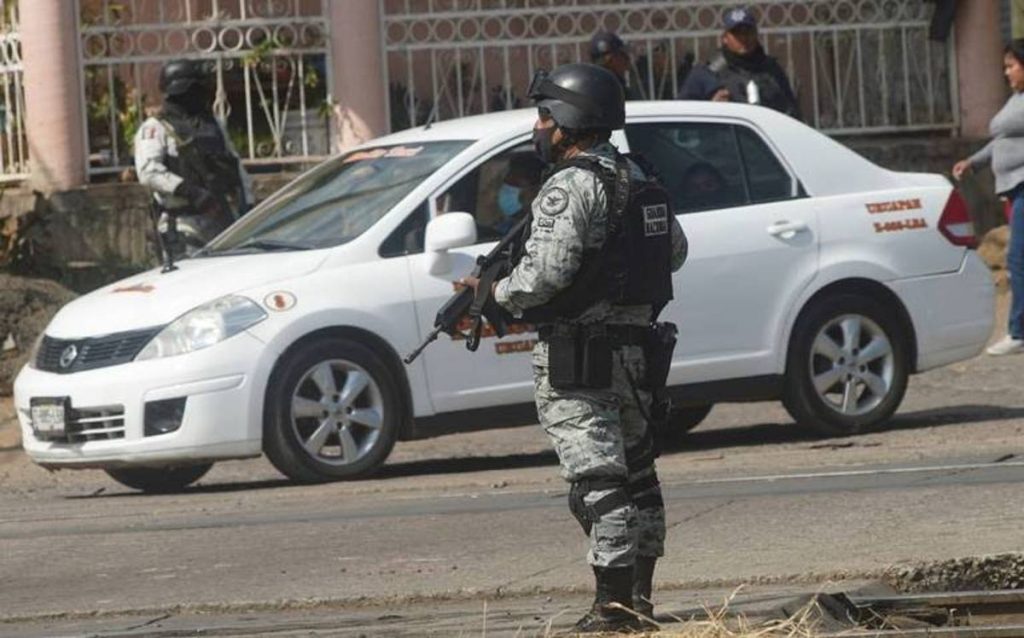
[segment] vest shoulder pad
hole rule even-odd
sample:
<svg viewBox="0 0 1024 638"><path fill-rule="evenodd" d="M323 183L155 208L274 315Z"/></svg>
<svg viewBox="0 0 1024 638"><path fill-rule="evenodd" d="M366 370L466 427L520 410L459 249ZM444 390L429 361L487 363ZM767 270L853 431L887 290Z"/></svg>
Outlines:
<svg viewBox="0 0 1024 638"><path fill-rule="evenodd" d="M602 178L606 178L614 175L614 171L609 167L605 166L598 158L591 156L580 156L558 163L551 171L549 178L565 170L572 168L578 168L595 173Z"/></svg>
<svg viewBox="0 0 1024 638"><path fill-rule="evenodd" d="M623 156L637 165L644 174L648 181L661 181L661 175L657 167L644 156L638 153L628 153Z"/></svg>

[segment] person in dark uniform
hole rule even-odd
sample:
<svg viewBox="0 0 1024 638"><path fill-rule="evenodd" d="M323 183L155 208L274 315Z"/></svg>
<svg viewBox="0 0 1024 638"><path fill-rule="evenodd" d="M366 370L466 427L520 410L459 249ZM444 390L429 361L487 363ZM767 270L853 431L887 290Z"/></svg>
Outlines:
<svg viewBox="0 0 1024 638"><path fill-rule="evenodd" d="M623 89L626 100L641 100L645 97L634 87L629 85L627 80L632 62L627 46L615 33L607 31L600 31L593 36L590 43L590 56L593 64L600 66L612 72L618 79Z"/></svg>
<svg viewBox="0 0 1024 638"><path fill-rule="evenodd" d="M744 102L762 105L799 119L799 108L796 97L785 72L776 59L766 54L760 42L756 20L748 9L736 8L726 12L720 53L709 63L694 68L680 90L680 99Z"/></svg>
<svg viewBox="0 0 1024 638"><path fill-rule="evenodd" d="M195 252L247 211L253 200L251 182L225 130L214 116L212 109L214 94L211 78L201 62L188 60L168 62L161 70L160 87L164 100L161 111L142 123L134 139L134 159L139 182L151 190L159 217L156 231L165 237L164 248L171 250L178 256ZM177 229L176 237L168 236L172 215Z"/></svg>

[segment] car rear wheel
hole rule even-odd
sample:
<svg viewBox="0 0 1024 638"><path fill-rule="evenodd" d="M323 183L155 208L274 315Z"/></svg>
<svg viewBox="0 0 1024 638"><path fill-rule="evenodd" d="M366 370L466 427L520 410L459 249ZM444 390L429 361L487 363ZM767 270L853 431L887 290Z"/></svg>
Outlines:
<svg viewBox="0 0 1024 638"><path fill-rule="evenodd" d="M682 447L688 432L698 426L708 415L713 408L713 404L706 405L673 407L669 415L666 430L661 433L661 443L664 448L670 450Z"/></svg>
<svg viewBox="0 0 1024 638"><path fill-rule="evenodd" d="M908 343L909 335L895 312L869 297L851 294L844 294L822 299L802 315L794 329L788 360L784 398L784 405L798 424L828 435L849 435L879 427L897 410L905 393L909 374Z"/></svg>
<svg viewBox="0 0 1024 638"><path fill-rule="evenodd" d="M309 341L285 355L270 381L264 427L264 450L274 466L291 479L306 483L358 478L368 475L382 465L392 449L396 439L401 417L397 387L387 366L375 352L356 342L344 338L326 337Z"/></svg>
<svg viewBox="0 0 1024 638"><path fill-rule="evenodd" d="M180 491L197 481L207 473L212 467L212 463L174 467L143 467L107 469L106 473L116 481L128 487L148 493L172 493Z"/></svg>

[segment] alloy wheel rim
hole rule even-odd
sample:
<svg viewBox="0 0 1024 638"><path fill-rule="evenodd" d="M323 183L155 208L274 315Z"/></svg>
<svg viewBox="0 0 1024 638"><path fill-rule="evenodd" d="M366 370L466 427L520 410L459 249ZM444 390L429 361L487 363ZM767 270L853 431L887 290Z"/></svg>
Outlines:
<svg viewBox="0 0 1024 638"><path fill-rule="evenodd" d="M817 334L812 344L810 359L811 382L820 400L832 410L844 416L860 416L876 408L889 394L893 386L895 366L895 354L889 338L879 325L869 318L858 314L846 314L830 320Z"/></svg>
<svg viewBox="0 0 1024 638"><path fill-rule="evenodd" d="M347 466L359 462L373 450L381 437L384 413L383 397L379 385L365 369L348 360L334 359L320 362L307 370L296 385L291 399L291 423L293 431L306 453L317 461L335 466Z"/></svg>

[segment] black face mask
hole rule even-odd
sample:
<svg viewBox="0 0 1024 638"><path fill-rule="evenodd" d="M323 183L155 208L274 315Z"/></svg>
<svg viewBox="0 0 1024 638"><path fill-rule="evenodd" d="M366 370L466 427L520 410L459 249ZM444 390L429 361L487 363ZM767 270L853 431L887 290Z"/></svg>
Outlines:
<svg viewBox="0 0 1024 638"><path fill-rule="evenodd" d="M555 163L555 150L553 142L553 138L555 127L550 127L543 129L534 129L532 140L535 151L543 163L549 165Z"/></svg>

